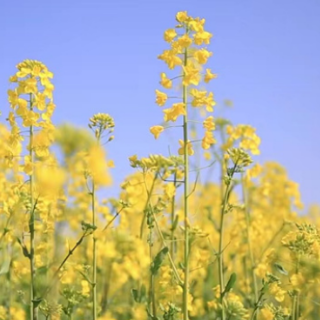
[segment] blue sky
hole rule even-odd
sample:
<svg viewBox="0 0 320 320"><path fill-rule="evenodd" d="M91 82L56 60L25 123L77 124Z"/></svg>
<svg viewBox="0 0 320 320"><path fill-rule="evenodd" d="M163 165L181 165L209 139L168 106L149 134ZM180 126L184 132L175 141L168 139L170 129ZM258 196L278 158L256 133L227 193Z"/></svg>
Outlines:
<svg viewBox="0 0 320 320"><path fill-rule="evenodd" d="M262 139L261 154L255 159L261 163L272 159L285 166L291 179L299 183L303 201L307 205L316 202L320 203L320 171L319 167L320 149L319 109L320 63L319 54L320 4L318 0L298 1L280 0L241 1L237 0L159 0L114 0L24 1L11 0L0 2L0 107L4 121L8 108L6 91L9 87L8 78L15 73L15 65L25 59L42 60L54 74L54 100L57 107L53 119L56 124L66 121L86 127L89 117L98 112L109 113L114 117L116 124L115 139L108 148L108 154L115 160L114 178L118 184L131 170L127 158L131 155L147 156L150 152L167 154L168 142L165 136L156 141L149 133L149 127L162 121L162 112L154 103L154 91L158 86L160 72L167 71L166 66L157 57L166 47L163 37L163 31L174 26L176 11L187 10L190 15L206 18L206 29L214 34L210 47L214 54L210 61L210 67L219 75L208 88L214 92L216 101L221 104L224 99L232 100L235 107L226 114L235 124L244 123L253 125Z"/></svg>

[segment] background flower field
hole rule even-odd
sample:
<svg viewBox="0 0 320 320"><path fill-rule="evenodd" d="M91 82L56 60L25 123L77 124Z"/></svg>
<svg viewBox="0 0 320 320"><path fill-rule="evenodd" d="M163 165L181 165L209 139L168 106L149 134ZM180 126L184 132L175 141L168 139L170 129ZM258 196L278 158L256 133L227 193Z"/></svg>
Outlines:
<svg viewBox="0 0 320 320"><path fill-rule="evenodd" d="M0 289L0 319L91 319L95 320L158 319L285 320L318 319L320 312L320 263L319 205L304 206L297 182L292 180L285 167L274 161L259 162L261 147L260 129L250 125L250 116L245 116L249 123L236 123L228 116L233 103L229 100L217 104L215 84L219 82L211 49L214 39L205 19L193 15L191 11L178 11L162 34L162 48L156 61L161 66L153 91L158 117L149 120L143 115L140 122L133 125L143 128L147 143L143 152L133 152L124 160L112 155L124 146L117 146L118 124L123 120L102 108L88 117L86 126L79 127L71 123L55 124L53 116L60 108L55 99L54 70L37 60L24 60L12 67L6 89L9 108L1 108L0 143L0 276L2 285ZM117 175L124 161L133 168L121 181ZM118 71L125 77L125 68ZM128 138L132 127L130 123L127 134ZM163 152L164 140L168 148ZM143 114L149 109L144 107Z"/></svg>

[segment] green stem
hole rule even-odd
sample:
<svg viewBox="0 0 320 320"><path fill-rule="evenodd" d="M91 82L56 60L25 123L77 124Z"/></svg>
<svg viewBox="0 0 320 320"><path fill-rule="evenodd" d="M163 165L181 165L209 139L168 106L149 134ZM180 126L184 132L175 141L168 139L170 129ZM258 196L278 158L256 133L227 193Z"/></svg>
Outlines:
<svg viewBox="0 0 320 320"><path fill-rule="evenodd" d="M300 297L299 292L296 292L295 297L294 295L295 302L294 300L295 305L295 309L293 311L294 317L295 315L294 319L298 319L299 317L299 309ZM299 273L300 263L300 256L299 254L296 264L296 269L295 271L297 275Z"/></svg>
<svg viewBox="0 0 320 320"><path fill-rule="evenodd" d="M144 208L144 215L142 219L142 221L140 227L140 239L142 239L143 238L144 226L147 214L146 211L146 209L149 205L153 190L155 186L155 183L158 177L159 173L158 171L157 171L154 178L149 192L147 189L147 187L146 186L147 194L147 199L146 204Z"/></svg>
<svg viewBox="0 0 320 320"><path fill-rule="evenodd" d="M291 320L295 320L297 319L296 316L296 298L297 298L295 294L292 299L292 311Z"/></svg>
<svg viewBox="0 0 320 320"><path fill-rule="evenodd" d="M156 319L157 315L155 294L155 278L153 274L151 272L150 276L149 291L149 306L151 303L152 309L152 314L155 319ZM150 229L150 236L149 249L150 261L152 264L152 229Z"/></svg>
<svg viewBox="0 0 320 320"><path fill-rule="evenodd" d="M35 232L34 223L35 219L34 196L33 192L34 186L34 176L33 172L29 177L30 203L31 207L29 223L30 241L30 271L31 275L30 296L30 320L38 320L38 309L35 300L36 296L35 279ZM33 143L33 128L32 124L29 128L29 151L30 161L33 165L34 160ZM30 111L34 110L33 109L32 96L30 93Z"/></svg>
<svg viewBox="0 0 320 320"><path fill-rule="evenodd" d="M170 252L171 256L174 262L175 243L175 234L174 236L175 231L173 228L173 227L175 220L175 196L172 197L171 206L171 234L170 239L171 237ZM176 172L174 175L174 187L176 190Z"/></svg>
<svg viewBox="0 0 320 320"><path fill-rule="evenodd" d="M168 254L167 254L174 274L177 281L180 286L183 287L183 282L180 277L176 267L169 251ZM155 215L153 211L152 210L152 214L153 216L156 229L162 243L163 248L164 247L167 247L167 245L163 235L161 231Z"/></svg>
<svg viewBox="0 0 320 320"><path fill-rule="evenodd" d="M189 279L189 237L188 214L188 209L189 175L189 166L188 143L188 122L187 93L187 89L185 85L183 85L183 102L185 107L186 113L183 118L183 129L184 151L184 274L183 297L183 319L188 320L188 301ZM188 50L186 48L184 51L184 66L187 66L187 54ZM184 71L183 78L186 76ZM185 31L188 33L188 30Z"/></svg>
<svg viewBox="0 0 320 320"><path fill-rule="evenodd" d="M223 246L224 224L224 218L227 204L229 199L232 182L232 179L235 172L236 166L237 168L237 163L235 163L231 173L230 175L230 179L227 185L222 197L223 198L222 203L220 216L221 216L220 220L219 235L219 243L218 256L219 272L220 294L220 302L222 306L222 320L225 320L225 316L223 304L224 281L223 258ZM223 162L221 162L221 169L222 173L221 182L223 185L224 171ZM223 191L223 186L221 189L222 193Z"/></svg>
<svg viewBox="0 0 320 320"><path fill-rule="evenodd" d="M93 267L93 271L92 288L93 310L93 320L97 320L97 292L96 288L97 278L97 265L96 244L96 239L94 231L92 234L93 248L93 263L92 261ZM92 208L92 224L94 228L96 225L95 201L95 184L93 179L92 182L92 189L91 193L92 201L91 200Z"/></svg>
<svg viewBox="0 0 320 320"><path fill-rule="evenodd" d="M60 272L67 261L77 248L79 246L80 246L84 238L88 236L89 235L87 230L86 230L71 250L70 248L69 251L59 266L54 273L51 280L51 283L49 284L41 297L41 299L45 299L52 289L57 279Z"/></svg>
<svg viewBox="0 0 320 320"><path fill-rule="evenodd" d="M6 284L6 298L5 296L6 302L5 304L6 308L7 316L7 320L10 320L11 318L11 312L10 310L12 302L12 289L11 272L11 268L9 268L7 275ZM10 260L12 261L12 251L11 244L8 244L8 254L10 254ZM9 262L11 267L11 263L13 262Z"/></svg>
<svg viewBox="0 0 320 320"><path fill-rule="evenodd" d="M259 301L258 300L258 289L257 278L255 272L255 266L256 268L255 261L252 246L250 234L250 220L249 215L248 200L245 191L244 181L242 176L242 192L243 200L245 208L246 223L247 235L247 239L249 254L250 259L251 263L251 268L253 281L254 291L255 302Z"/></svg>
<svg viewBox="0 0 320 320"><path fill-rule="evenodd" d="M264 295L264 290L262 290L261 289L260 294L255 305L253 312L250 318L250 320L254 320L257 314L259 308L260 302L261 302Z"/></svg>
<svg viewBox="0 0 320 320"><path fill-rule="evenodd" d="M220 215L219 237L219 243L218 254L217 259L218 257L219 274L220 294L220 302L222 306L222 320L224 320L225 319L223 303L223 298L222 294L224 290L224 284L223 263L223 241L224 221L224 216L225 204L224 195L226 195L228 190L224 191L224 187L223 178L224 176L223 161L221 161L221 189L222 207Z"/></svg>

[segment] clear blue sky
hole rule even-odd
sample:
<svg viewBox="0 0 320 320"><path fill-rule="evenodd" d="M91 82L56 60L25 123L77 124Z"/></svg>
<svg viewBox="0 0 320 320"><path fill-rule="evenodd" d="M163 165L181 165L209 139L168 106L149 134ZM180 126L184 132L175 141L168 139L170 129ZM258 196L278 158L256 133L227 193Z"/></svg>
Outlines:
<svg viewBox="0 0 320 320"><path fill-rule="evenodd" d="M42 60L54 74L55 93L54 98L57 108L53 119L56 124L66 121L85 126L93 113L102 112L111 114L116 121L115 139L109 147L109 154L115 161L114 178L118 182L131 170L127 157L134 154L146 156L150 153L167 153L168 140L164 137L156 141L149 133L149 127L162 121L162 113L154 103L154 90L158 87L159 73L168 69L157 57L166 47L163 37L164 30L175 25L176 11L187 10L190 15L206 18L206 29L214 34L210 48L214 53L209 64L219 76L210 86L218 103L230 98L234 103L234 108L228 114L234 123L246 123L255 126L262 139L261 155L256 159L262 163L268 160L275 160L287 168L290 178L299 183L303 201L308 205L314 202L320 203L320 171L319 167L320 151L319 101L320 83L320 2L316 0L301 1L277 0L248 1L244 0L126 0L61 0L49 1L1 0L0 5L0 108L3 114L0 120L4 121L8 108L6 92L8 88L8 79L15 71L15 65L25 59Z"/></svg>

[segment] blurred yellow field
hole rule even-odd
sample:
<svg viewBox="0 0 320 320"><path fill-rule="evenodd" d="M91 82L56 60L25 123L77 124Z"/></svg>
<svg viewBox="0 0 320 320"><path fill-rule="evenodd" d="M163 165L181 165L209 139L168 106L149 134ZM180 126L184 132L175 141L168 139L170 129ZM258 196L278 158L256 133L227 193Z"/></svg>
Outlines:
<svg viewBox="0 0 320 320"><path fill-rule="evenodd" d="M0 124L0 282L0 320L56 320L60 319L125 320L201 320L303 320L320 319L320 245L319 222L320 207L313 206L306 215L299 214L303 208L298 183L290 180L285 168L273 161L260 165L254 158L260 153L260 140L257 129L247 124L234 124L227 119L215 115L215 95L205 89L210 82L219 81L209 62L212 57L210 46L212 35L206 28L205 19L192 17L185 11L179 11L172 25L164 33L165 47L158 57L164 64L155 93L156 108L162 108L163 118L145 127L145 132L155 137L155 145L169 129L178 135L168 155L150 154L147 158L134 153L128 160L134 171L121 184L118 197L108 197L108 189L113 183L112 168L118 165L108 158L108 146L117 143L117 122L111 114L97 113L87 120L89 129L68 125L57 126L51 121L55 108L53 74L43 63L35 60L25 60L16 66L17 70L9 79L8 98L10 110L5 123ZM210 180L210 169L219 173L217 181Z"/></svg>

